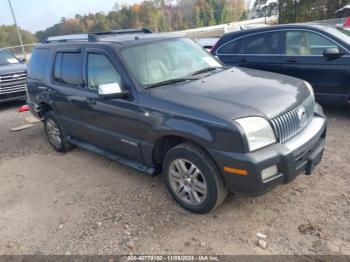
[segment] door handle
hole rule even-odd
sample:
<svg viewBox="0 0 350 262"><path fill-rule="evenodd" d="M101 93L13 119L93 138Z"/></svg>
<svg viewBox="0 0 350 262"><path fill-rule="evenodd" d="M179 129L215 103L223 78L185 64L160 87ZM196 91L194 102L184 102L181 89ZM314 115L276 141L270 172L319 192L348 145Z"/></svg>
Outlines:
<svg viewBox="0 0 350 262"><path fill-rule="evenodd" d="M93 105L97 104L96 103L96 99L87 97L85 100L88 104Z"/></svg>
<svg viewBox="0 0 350 262"><path fill-rule="evenodd" d="M286 62L291 63L297 63L300 61L296 58L293 58L285 60Z"/></svg>

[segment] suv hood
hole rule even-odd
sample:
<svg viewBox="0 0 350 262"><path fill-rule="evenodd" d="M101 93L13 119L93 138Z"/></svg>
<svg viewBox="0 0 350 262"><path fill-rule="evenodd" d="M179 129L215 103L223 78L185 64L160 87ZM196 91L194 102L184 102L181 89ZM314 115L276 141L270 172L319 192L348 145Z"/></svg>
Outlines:
<svg viewBox="0 0 350 262"><path fill-rule="evenodd" d="M229 69L192 82L170 85L159 88L152 89L151 94L159 98L188 107L198 109L210 113L224 115L234 119L249 116L262 116L271 119L289 110L302 102L310 94L303 81L292 77L256 70L234 67Z"/></svg>
<svg viewBox="0 0 350 262"><path fill-rule="evenodd" d="M0 65L0 75L15 73L21 72L25 72L26 70L26 65L20 63L18 64Z"/></svg>

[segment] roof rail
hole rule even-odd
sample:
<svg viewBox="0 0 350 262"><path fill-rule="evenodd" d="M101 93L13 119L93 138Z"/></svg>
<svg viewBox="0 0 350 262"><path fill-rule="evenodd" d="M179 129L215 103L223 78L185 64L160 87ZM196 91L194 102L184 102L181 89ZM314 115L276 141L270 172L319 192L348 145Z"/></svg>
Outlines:
<svg viewBox="0 0 350 262"><path fill-rule="evenodd" d="M146 34L153 33L150 29L144 28L140 28L142 29L130 29L114 30L106 32L98 32L82 34L77 34L67 35L48 37L45 41L44 43L61 42L78 41L82 41L97 42L104 36L116 35L127 34L133 34L142 33Z"/></svg>

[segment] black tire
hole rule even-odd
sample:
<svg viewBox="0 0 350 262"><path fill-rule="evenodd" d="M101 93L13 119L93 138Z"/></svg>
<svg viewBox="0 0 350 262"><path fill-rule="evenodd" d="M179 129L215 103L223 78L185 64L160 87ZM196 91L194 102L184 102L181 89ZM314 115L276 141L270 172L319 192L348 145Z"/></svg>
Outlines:
<svg viewBox="0 0 350 262"><path fill-rule="evenodd" d="M57 117L53 111L48 111L44 116L44 118L43 122L46 135L50 144L57 152L64 153L70 151L75 147L67 141L67 138L64 131L57 118ZM52 129L53 127L55 131L55 133ZM53 132L56 134L52 135L54 133ZM55 138L52 137L54 136Z"/></svg>
<svg viewBox="0 0 350 262"><path fill-rule="evenodd" d="M178 204L184 208L194 213L204 214L213 210L219 206L225 199L227 195L227 189L225 188L223 180L213 160L200 148L190 143L184 143L175 147L168 151L163 162L163 174L167 188L170 193ZM179 162L186 165L179 169L190 171L191 170L196 167L199 171L198 172L195 168L194 173L199 173L196 179L187 177L188 181L182 177L180 180L178 174L182 174L186 173L178 170ZM201 187L194 186L199 182ZM203 190L203 185L206 184L206 190ZM196 191L195 187L202 190ZM179 193L175 193L177 189ZM196 201L196 205L192 203ZM175 173L177 175L170 175ZM195 193L197 196L193 197ZM188 175L191 172L187 172ZM191 166L192 163L194 167Z"/></svg>

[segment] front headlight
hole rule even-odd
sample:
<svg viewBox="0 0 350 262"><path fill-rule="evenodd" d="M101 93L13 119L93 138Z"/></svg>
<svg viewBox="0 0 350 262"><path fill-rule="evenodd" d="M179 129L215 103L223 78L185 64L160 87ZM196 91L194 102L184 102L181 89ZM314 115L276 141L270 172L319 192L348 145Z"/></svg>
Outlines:
<svg viewBox="0 0 350 262"><path fill-rule="evenodd" d="M310 92L310 94L311 94L313 98L315 98L314 91L312 86L309 82L305 81L304 82L306 86Z"/></svg>
<svg viewBox="0 0 350 262"><path fill-rule="evenodd" d="M244 118L235 120L243 129L247 138L247 140L250 152L254 151L277 142L276 137L273 130L271 126L267 120L261 117L248 117Z"/></svg>

